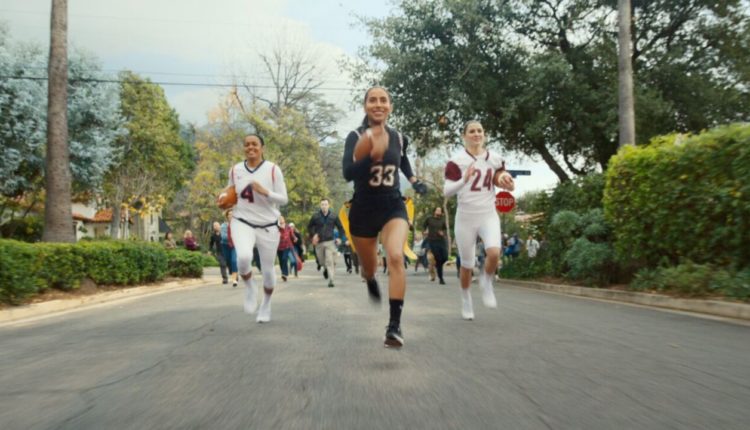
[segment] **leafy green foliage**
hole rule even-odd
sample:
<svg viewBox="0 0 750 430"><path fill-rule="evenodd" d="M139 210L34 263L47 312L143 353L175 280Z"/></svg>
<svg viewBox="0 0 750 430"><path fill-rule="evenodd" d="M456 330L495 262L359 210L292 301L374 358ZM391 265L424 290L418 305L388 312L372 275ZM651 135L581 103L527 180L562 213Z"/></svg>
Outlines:
<svg viewBox="0 0 750 430"><path fill-rule="evenodd" d="M47 67L48 53L40 46L27 43L12 43L5 30L0 27L0 75L18 77L18 79L0 79L0 196L13 197L33 195L38 199L43 189L45 170L44 162L47 125L47 82L37 79ZM68 110L68 142L74 193L84 193L98 190L101 186L107 171L116 157L115 140L124 134L123 119L119 111L118 86L99 82L86 82L87 78L102 78L101 64L92 56L81 51L72 51L69 59Z"/></svg>
<svg viewBox="0 0 750 430"><path fill-rule="evenodd" d="M41 240L43 227L43 219L39 216L30 216L32 215L21 218L15 218L1 225L0 226L0 237L13 239L28 242L37 242Z"/></svg>
<svg viewBox="0 0 750 430"><path fill-rule="evenodd" d="M42 279L34 275L40 268L41 260L37 258L35 245L9 240L0 240L0 302L12 304L18 304L28 297L39 292L46 285Z"/></svg>
<svg viewBox="0 0 750 430"><path fill-rule="evenodd" d="M611 275L610 266L612 265L613 255L611 245L607 243L597 243L589 241L586 237L582 237L575 240L570 248L565 254L565 260L569 268L568 276L573 279L579 280L583 280L588 283L603 285L607 284Z"/></svg>
<svg viewBox="0 0 750 430"><path fill-rule="evenodd" d="M201 277L204 260L209 257L198 253L181 250L175 251L166 251L160 244L132 241L99 240L83 241L76 244L26 243L9 240L0 240L0 301L11 304L18 304L47 288L69 290L77 288L85 277L98 284L113 285L130 285L158 281L167 276L192 277Z"/></svg>
<svg viewBox="0 0 750 430"><path fill-rule="evenodd" d="M668 292L687 297L708 297L723 296L740 300L750 301L750 267L740 271L729 270L712 264L698 264L691 262L685 262L672 267L652 269L642 269L635 277L629 288L638 291Z"/></svg>
<svg viewBox="0 0 750 430"><path fill-rule="evenodd" d="M518 257L511 259L504 260L499 272L501 277L513 279L532 279L555 275L554 266L551 253L544 249L541 249L535 258L529 258L527 254L522 252Z"/></svg>
<svg viewBox="0 0 750 430"><path fill-rule="evenodd" d="M613 160L607 175L607 183L604 200L606 217L613 227L616 239L615 246L619 259L626 265L637 269L679 264L683 260L693 261L699 264L712 263L722 266L745 267L750 266L750 192L750 126L738 124L714 129L693 137L675 135L654 139L648 147L625 147Z"/></svg>
<svg viewBox="0 0 750 430"><path fill-rule="evenodd" d="M618 4L612 0L594 2L574 1L516 0L493 2L477 0L412 0L398 2L390 17L365 21L374 41L362 51L363 61L350 64L350 70L362 87L377 82L389 88L398 109L396 121L404 132L420 138L420 152L441 146L445 132L457 135L461 124L468 118L479 118L495 144L544 160L563 182L569 179L568 171L580 176L598 169L604 171L618 148L617 93L617 19L612 19ZM635 72L636 128L640 137L637 143L647 142L652 136L673 131L693 132L725 122L750 120L750 66L750 11L742 0L633 1L633 67Z"/></svg>
<svg viewBox="0 0 750 430"><path fill-rule="evenodd" d="M179 249L173 250L168 253L168 265L167 272L169 276L178 277L190 277L197 278L202 276L203 270L203 264L204 258L200 253Z"/></svg>

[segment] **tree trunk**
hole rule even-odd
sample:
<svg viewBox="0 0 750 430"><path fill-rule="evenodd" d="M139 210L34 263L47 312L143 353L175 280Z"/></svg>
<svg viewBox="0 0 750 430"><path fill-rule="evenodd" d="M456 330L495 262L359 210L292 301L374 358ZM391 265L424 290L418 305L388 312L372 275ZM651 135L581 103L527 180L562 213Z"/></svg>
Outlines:
<svg viewBox="0 0 750 430"><path fill-rule="evenodd" d="M121 203L117 202L112 205L112 218L110 226L110 237L113 239L119 239L120 233Z"/></svg>
<svg viewBox="0 0 750 430"><path fill-rule="evenodd" d="M43 241L50 242L75 242L75 235L72 217L71 192L71 174L69 160L67 117L67 0L52 0L51 19L51 34L48 73L47 149L45 170L46 190L45 219Z"/></svg>
<svg viewBox="0 0 750 430"><path fill-rule="evenodd" d="M618 0L619 47L618 67L619 79L619 147L626 145L636 143L634 112L632 59L631 48L631 4L630 0Z"/></svg>
<svg viewBox="0 0 750 430"><path fill-rule="evenodd" d="M542 158L550 168L558 177L561 182L566 182L570 180L570 177L555 159L551 152L548 150L546 145L542 142L537 144L535 142L534 146L535 150L540 154Z"/></svg>

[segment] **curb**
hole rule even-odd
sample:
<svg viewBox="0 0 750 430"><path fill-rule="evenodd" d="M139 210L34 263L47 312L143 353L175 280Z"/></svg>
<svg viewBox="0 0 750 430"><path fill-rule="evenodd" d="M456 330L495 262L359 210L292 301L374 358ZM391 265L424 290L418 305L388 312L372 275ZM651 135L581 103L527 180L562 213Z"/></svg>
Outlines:
<svg viewBox="0 0 750 430"><path fill-rule="evenodd" d="M500 279L503 284L570 295L606 300L630 303L639 305L705 314L735 319L750 320L750 304L746 304L714 300L674 298L669 296L655 294L612 290L544 283L538 282L504 279Z"/></svg>
<svg viewBox="0 0 750 430"><path fill-rule="evenodd" d="M204 278L173 281L161 284L140 286L126 288L68 299L60 299L9 308L0 311L0 324L15 322L19 320L42 318L55 315L70 310L87 308L95 305L159 294L182 289L196 288L216 282L215 280L208 280Z"/></svg>

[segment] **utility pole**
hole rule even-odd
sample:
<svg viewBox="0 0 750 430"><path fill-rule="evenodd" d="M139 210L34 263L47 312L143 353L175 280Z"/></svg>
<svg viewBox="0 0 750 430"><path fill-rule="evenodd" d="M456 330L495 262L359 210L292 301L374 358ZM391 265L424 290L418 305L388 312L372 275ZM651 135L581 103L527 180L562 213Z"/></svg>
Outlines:
<svg viewBox="0 0 750 430"><path fill-rule="evenodd" d="M631 38L631 28L632 24L631 7L631 0L618 0L619 51L618 61L619 87L619 147L630 144L634 145L636 141L634 112L633 81Z"/></svg>

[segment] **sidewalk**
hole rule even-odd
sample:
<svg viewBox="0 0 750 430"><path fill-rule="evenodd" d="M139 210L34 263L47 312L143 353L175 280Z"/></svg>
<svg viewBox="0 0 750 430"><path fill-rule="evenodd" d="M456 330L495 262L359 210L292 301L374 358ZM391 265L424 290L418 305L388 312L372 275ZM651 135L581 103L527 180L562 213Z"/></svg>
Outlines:
<svg viewBox="0 0 750 430"><path fill-rule="evenodd" d="M191 289L222 282L220 276L213 274L211 268L206 268L203 278L191 278L157 284L130 287L67 299L60 299L12 307L0 310L0 325L21 320L29 320L50 317L68 311L86 308L99 304L118 302L179 290Z"/></svg>
<svg viewBox="0 0 750 430"><path fill-rule="evenodd" d="M711 315L727 318L750 320L750 305L736 302L716 300L679 298L656 294L613 290L597 288L573 286L538 282L507 279L500 279L501 284L533 289L547 292L591 298L596 299L621 302L651 307L663 308L680 311Z"/></svg>

